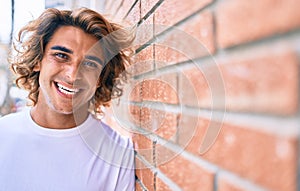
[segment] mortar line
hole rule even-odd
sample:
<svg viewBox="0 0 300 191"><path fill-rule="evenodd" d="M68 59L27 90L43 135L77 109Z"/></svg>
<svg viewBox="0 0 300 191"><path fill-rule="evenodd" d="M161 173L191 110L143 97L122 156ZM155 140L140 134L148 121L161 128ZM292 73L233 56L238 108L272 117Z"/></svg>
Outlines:
<svg viewBox="0 0 300 191"><path fill-rule="evenodd" d="M298 39L299 42L300 28L295 28L297 29L293 29L284 33L276 34L271 34L271 35L245 42L241 42L240 44L233 45L228 47L220 48L218 49L224 54L228 52L231 52L242 49L247 49L252 47L261 46L262 46L271 42L278 41L282 40L293 41L293 39ZM291 43L293 43L292 41Z"/></svg>
<svg viewBox="0 0 300 191"><path fill-rule="evenodd" d="M291 43L292 46L294 46L296 52L299 54L298 51L297 43L300 42L299 37L300 39L300 31L296 33L293 33L293 35L290 35L283 39L284 38L275 38L275 37L267 40L263 43L257 42L252 44L242 45L238 49L234 48L229 49L217 50L215 54L211 55L205 55L198 58L193 58L192 60L188 60L169 65L167 65L158 69L146 72L142 74L134 76L134 79L137 79L149 76L156 74L163 74L167 73L176 72L180 69L180 70L191 67L196 65L197 66L202 67L218 64L214 61L225 56L226 54L228 58L229 57L233 55L231 54L235 54L241 52L246 52L255 48L255 49L259 49L264 47L269 44L269 47L274 44L281 44L280 42L283 40L288 43ZM137 49L138 53L140 51L151 44L152 42L148 41L149 44L145 44L141 46Z"/></svg>
<svg viewBox="0 0 300 191"><path fill-rule="evenodd" d="M152 140L153 144L153 163L156 169L157 166L156 155L156 140ZM155 51L156 49L155 44L153 44L152 49L153 53L152 51L153 63L153 68L155 71L157 67L156 64L156 56ZM152 19L153 24L154 24L152 28L152 39L153 37L156 29L155 28L155 12ZM154 173L154 191L158 190L157 189L157 173ZM155 130L158 127L154 127ZM158 124L153 124L156 125Z"/></svg>
<svg viewBox="0 0 300 191"><path fill-rule="evenodd" d="M214 109L215 108L199 107L191 106L182 104L182 105L167 103L163 103L163 107L160 103L162 102L152 101L148 101L146 100L142 102L130 101L122 100L121 104L129 104L139 106L141 107L145 105L145 104L150 107L148 108L171 112L177 114L179 114L183 112L191 116L198 116L199 114L204 117L209 117L211 114L211 112L220 112L218 113L225 112L225 111L219 110L218 108ZM257 119L262 118L266 118L270 120L277 120L275 121L281 120L285 121L290 120L295 120L299 118L299 116L298 115L292 116L288 116L272 114L260 113L249 113L245 112L235 111L226 110L226 115L227 114L231 116L241 116L257 118Z"/></svg>
<svg viewBox="0 0 300 191"><path fill-rule="evenodd" d="M137 106L142 107L146 105L151 109L157 109L155 110L165 111L176 114L180 114L184 113L186 115L197 117L209 120L216 122L223 123L235 124L240 126L240 128L245 128L258 130L265 133L282 137L290 137L294 138L300 134L300 124L298 123L299 119L298 116L288 117L269 115L265 115L250 113L230 112L227 110L225 114L224 111L213 110L204 108L199 108L187 106L183 105L183 106L165 103L162 106L160 103L151 101L137 102L132 102L122 101L121 104L129 104ZM248 125L248 121L252 121L251 125ZM283 125L286 128L282 128Z"/></svg>
<svg viewBox="0 0 300 191"><path fill-rule="evenodd" d="M140 187L141 187L143 191L148 191L148 189L146 187L138 177L136 175L136 181Z"/></svg>
<svg viewBox="0 0 300 191"><path fill-rule="evenodd" d="M150 17L152 13L154 13L159 6L165 1L163 0L159 0L142 18L138 21L137 26L141 25L144 21Z"/></svg>
<svg viewBox="0 0 300 191"><path fill-rule="evenodd" d="M125 15L122 20L125 20L128 16L129 14L133 9L139 0L135 0L135 1L129 9Z"/></svg>
<svg viewBox="0 0 300 191"><path fill-rule="evenodd" d="M152 48L153 54L153 62L154 66L153 64L153 70L156 70L157 69L156 62L156 53L155 55L156 51L155 53L156 49L156 45L155 42L152 46L154 47ZM154 12L153 18L153 22L154 26L153 24L152 38L154 38L156 28L155 27L155 14Z"/></svg>
<svg viewBox="0 0 300 191"><path fill-rule="evenodd" d="M152 161L154 165L154 168L157 168L157 164L155 163L157 163L156 158L156 140L152 140L152 145L153 143L152 148L152 160L154 161ZM154 184L153 183L154 191L156 191L156 184L157 172L154 172L153 180Z"/></svg>
<svg viewBox="0 0 300 191"><path fill-rule="evenodd" d="M191 14L179 21L172 25L172 27L169 27L165 30L157 34L151 39L148 41L143 45L142 45L138 48L137 48L135 52L136 54L145 48L150 45L157 40L156 39L156 38L162 36L171 31L173 27L179 26L183 23L184 23L190 19L194 18L195 16L204 10L209 8L212 7L214 2L211 3L206 5L202 7L198 10ZM143 22L143 21L147 19L151 14L148 15L149 12L154 11L155 11L164 0L160 0L162 1L156 8L155 6L144 16L148 16L145 18L144 17L138 22L137 26L141 25ZM152 9L155 7L155 8L153 11Z"/></svg>
<svg viewBox="0 0 300 191"><path fill-rule="evenodd" d="M151 140L157 140L157 142L165 147L170 150L181 155L181 156L189 161L191 161L202 168L210 172L215 174L215 182L216 184L220 173L229 175L236 178L245 183L250 187L252 191L266 191L266 188L263 187L257 184L246 178L242 177L239 175L233 172L226 170L219 166L197 156L184 150L174 143L169 142L157 135L144 129L138 129L142 132L141 133L146 134L147 131L147 135L144 135ZM157 176L163 180L166 178L168 179L160 170L154 167L145 159L137 153L137 155L136 155L140 160L142 162L153 172L157 172ZM163 178L160 177L162 176Z"/></svg>
<svg viewBox="0 0 300 191"><path fill-rule="evenodd" d="M148 168L162 180L163 180L164 183L170 187L168 188L170 188L175 191L180 191L181 189L178 185L169 178L162 172L157 168L153 166L142 156L137 153L136 152L136 157L142 162L144 163L147 168Z"/></svg>
<svg viewBox="0 0 300 191"><path fill-rule="evenodd" d="M218 191L218 177L219 173L218 175L219 171L220 170L217 170L213 177L213 191Z"/></svg>
<svg viewBox="0 0 300 191"><path fill-rule="evenodd" d="M215 49L214 55L215 54L218 52L217 36L217 30L216 19L216 15L215 10L214 8L211 12L212 16L212 20L213 34L213 45Z"/></svg>

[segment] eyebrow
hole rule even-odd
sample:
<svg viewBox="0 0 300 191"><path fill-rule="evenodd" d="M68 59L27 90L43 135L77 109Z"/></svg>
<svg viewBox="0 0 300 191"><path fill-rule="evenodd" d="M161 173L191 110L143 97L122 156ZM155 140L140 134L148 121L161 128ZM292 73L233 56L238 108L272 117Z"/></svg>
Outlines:
<svg viewBox="0 0 300 191"><path fill-rule="evenodd" d="M72 50L62 46L57 46L59 45L51 47L52 50L59 50L64 52L73 54L73 51Z"/></svg>
<svg viewBox="0 0 300 191"><path fill-rule="evenodd" d="M53 50L58 50L69 53L73 54L74 52L71 50L67 48L62 46L57 45L50 48ZM97 57L95 56L88 55L84 57L87 59L92 60L97 62L101 65L103 65L103 61Z"/></svg>
<svg viewBox="0 0 300 191"><path fill-rule="evenodd" d="M84 57L87 59L92 60L97 62L101 65L103 66L103 61L97 57L95 56L88 55Z"/></svg>

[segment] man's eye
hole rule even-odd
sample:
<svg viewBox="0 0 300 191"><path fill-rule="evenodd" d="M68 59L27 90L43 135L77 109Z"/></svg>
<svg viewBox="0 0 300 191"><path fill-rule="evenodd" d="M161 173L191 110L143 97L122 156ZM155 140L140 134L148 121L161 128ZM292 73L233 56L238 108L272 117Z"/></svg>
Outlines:
<svg viewBox="0 0 300 191"><path fill-rule="evenodd" d="M86 66L93 68L97 68L98 66L98 64L94 62L90 61L85 61L84 60L83 65Z"/></svg>
<svg viewBox="0 0 300 191"><path fill-rule="evenodd" d="M66 54L62 53L55 53L55 56L60 58L63 59L67 59L68 57Z"/></svg>

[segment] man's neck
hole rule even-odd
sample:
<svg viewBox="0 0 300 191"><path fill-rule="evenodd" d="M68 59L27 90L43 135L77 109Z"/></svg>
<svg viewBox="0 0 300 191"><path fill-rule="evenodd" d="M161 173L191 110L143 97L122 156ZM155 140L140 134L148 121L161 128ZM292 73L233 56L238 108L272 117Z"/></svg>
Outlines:
<svg viewBox="0 0 300 191"><path fill-rule="evenodd" d="M46 128L57 129L64 129L73 128L83 123L87 118L89 113L88 112L86 108L85 112L79 112L84 110L80 110L76 113L72 113L68 114L59 113L48 108L42 107L37 104L37 105L32 108L30 113L33 120L39 125Z"/></svg>

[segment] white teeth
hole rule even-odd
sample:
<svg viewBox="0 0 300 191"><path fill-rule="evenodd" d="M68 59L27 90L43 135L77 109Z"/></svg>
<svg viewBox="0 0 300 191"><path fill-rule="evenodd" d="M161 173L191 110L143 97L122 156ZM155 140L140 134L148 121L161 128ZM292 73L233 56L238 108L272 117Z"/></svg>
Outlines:
<svg viewBox="0 0 300 191"><path fill-rule="evenodd" d="M78 92L79 92L79 89L71 89L64 86L58 83L57 84L59 91L60 91L65 94L69 95L73 95Z"/></svg>

